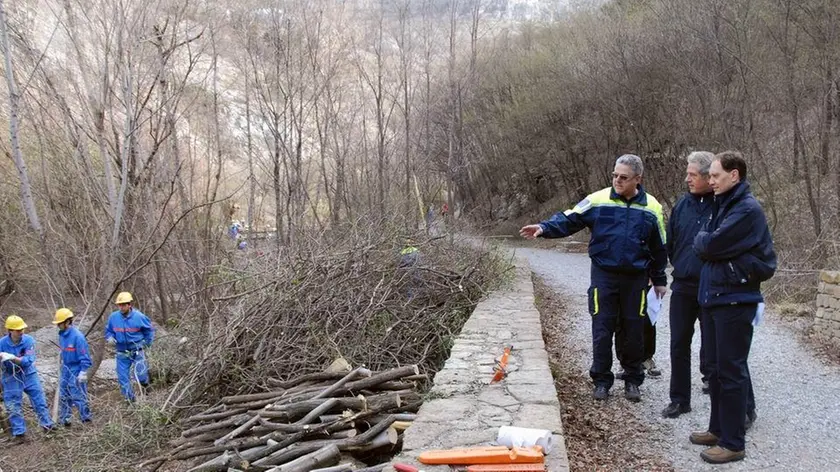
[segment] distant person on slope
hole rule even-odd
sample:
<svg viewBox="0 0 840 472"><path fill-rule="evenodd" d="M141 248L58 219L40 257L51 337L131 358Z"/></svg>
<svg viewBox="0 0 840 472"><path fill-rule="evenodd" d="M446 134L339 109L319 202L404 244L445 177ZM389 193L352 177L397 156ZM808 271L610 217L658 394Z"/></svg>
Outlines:
<svg viewBox="0 0 840 472"><path fill-rule="evenodd" d="M84 335L73 325L74 315L72 311L66 308L61 308L56 311L53 323L59 330L59 345L61 349L61 370L59 382L59 407L59 422L66 427L70 427L73 405L78 410L81 423L88 423L92 419L89 407L87 386L88 382L88 370L92 365L88 344Z"/></svg>
<svg viewBox="0 0 840 472"><path fill-rule="evenodd" d="M701 459L711 463L723 463L740 460L745 457L745 434L751 383L747 362L753 335L753 325L759 321L763 308L763 298L759 285L773 276L776 268L776 256L771 235L762 208L751 192L747 178L747 164L739 152L727 151L714 156L709 172L709 182L715 194L711 215L694 239L693 248L703 262L698 289L698 300L703 311L701 316L703 343L711 370L710 381L711 410L708 431L691 433L689 440L695 444L711 446L701 453Z"/></svg>
<svg viewBox="0 0 840 472"><path fill-rule="evenodd" d="M144 387L149 385L148 366L144 349L152 344L154 337L154 329L148 317L132 306L134 300L132 294L128 292L122 292L117 295L115 303L118 307L109 317L105 330L105 338L108 343L116 346L117 375L123 397L130 402L134 402L135 396L131 382L132 366L139 384Z"/></svg>
<svg viewBox="0 0 840 472"><path fill-rule="evenodd" d="M643 171L643 161L636 155L626 154L617 159L612 176L613 186L589 195L572 209L557 214L538 224L527 225L520 229L520 235L527 239L539 237L553 238L566 237L586 228L591 230L589 253L591 260L591 286L589 290L589 311L592 317L593 359L590 375L594 383L593 399L606 400L615 379L612 370L612 341L619 317L621 318L624 344L620 361L625 372L625 398L636 403L641 400L640 386L646 377L642 366L644 360L644 323L649 323L645 313L646 290L649 280L653 281L655 293L661 298L665 295L667 279L665 273L667 262L665 225L661 206L654 197L646 193L641 184Z"/></svg>
<svg viewBox="0 0 840 472"><path fill-rule="evenodd" d="M29 396L30 404L37 415L41 426L46 431L52 431L54 428L38 373L35 364L35 339L23 332L28 327L20 316L11 315L6 318L5 323L7 335L0 339L0 358L3 393L3 400L9 415L13 442L18 444L26 441L26 427L22 407L23 393Z"/></svg>

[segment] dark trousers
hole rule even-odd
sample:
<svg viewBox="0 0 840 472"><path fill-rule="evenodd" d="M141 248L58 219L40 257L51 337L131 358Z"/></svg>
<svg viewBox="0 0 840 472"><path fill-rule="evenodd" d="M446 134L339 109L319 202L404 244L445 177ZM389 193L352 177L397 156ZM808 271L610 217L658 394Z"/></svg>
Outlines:
<svg viewBox="0 0 840 472"><path fill-rule="evenodd" d="M672 292L669 311L671 336L670 347L671 370L670 389L670 398L671 402L687 405L691 404L691 345L696 321L701 319L701 309L697 300L697 293ZM703 381L708 381L710 374L710 369L706 357L705 343L701 334L700 358L699 360L701 376ZM701 333L703 324L701 320Z"/></svg>
<svg viewBox="0 0 840 472"><path fill-rule="evenodd" d="M655 355L656 349L656 327L650 323L649 319L646 318L643 330L643 360L651 359ZM623 354L624 340L624 333L621 319L619 319L616 330L615 337L615 348L616 358L621 362ZM647 308L645 305L644 313L647 315ZM650 286L647 286L645 291L650 290Z"/></svg>
<svg viewBox="0 0 840 472"><path fill-rule="evenodd" d="M623 343L620 361L626 374L625 383L641 385L645 379L641 364L644 359L644 325L649 323L645 310L645 301L648 278L645 273L633 274L620 274L607 272L593 265L591 271L591 285L588 292L589 297L589 312L592 316L593 361L590 371L590 376L596 386L604 386L609 389L615 383L612 368L613 355L612 342L619 320L621 320Z"/></svg>
<svg viewBox="0 0 840 472"><path fill-rule="evenodd" d="M751 323L756 313L757 304L742 304L705 308L701 317L703 342L705 346L711 373L709 380L710 388L711 412L708 430L720 438L718 445L734 451L742 451L745 447L745 422L749 402L754 409L751 380L747 363L753 334L753 327Z"/></svg>

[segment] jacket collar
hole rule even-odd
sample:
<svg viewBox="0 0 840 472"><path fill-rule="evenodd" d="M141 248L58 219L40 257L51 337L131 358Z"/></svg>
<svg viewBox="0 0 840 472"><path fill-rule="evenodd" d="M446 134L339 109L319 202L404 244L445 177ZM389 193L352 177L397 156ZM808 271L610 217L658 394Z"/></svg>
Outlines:
<svg viewBox="0 0 840 472"><path fill-rule="evenodd" d="M715 196L715 202L721 207L725 206L733 202L736 202L740 200L750 191L750 187L749 183L745 181L742 181L738 183L725 193Z"/></svg>
<svg viewBox="0 0 840 472"><path fill-rule="evenodd" d="M695 194L690 192L686 192L692 199L698 202L713 201L714 194L712 190L710 192L702 194Z"/></svg>
<svg viewBox="0 0 840 472"><path fill-rule="evenodd" d="M643 186L640 183L637 187L638 193L632 198L628 200L623 197L617 193L613 187L610 187L610 200L619 200L631 203L635 203L643 206L647 205L646 193Z"/></svg>

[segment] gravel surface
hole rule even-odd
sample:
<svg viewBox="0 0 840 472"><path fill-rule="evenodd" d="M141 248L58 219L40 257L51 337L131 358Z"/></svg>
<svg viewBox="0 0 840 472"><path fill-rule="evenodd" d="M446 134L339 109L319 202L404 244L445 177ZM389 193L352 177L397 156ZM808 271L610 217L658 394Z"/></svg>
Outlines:
<svg viewBox="0 0 840 472"><path fill-rule="evenodd" d="M645 446L651 448L644 455L655 454L670 462L676 470L807 470L840 471L840 368L816 359L788 328L773 320L773 311L768 311L763 324L756 329L751 350L750 364L756 399L758 419L747 435L747 458L743 461L716 467L706 464L698 457L703 448L689 443L688 438L691 431L705 430L708 425L709 397L700 393L701 385L697 362L699 355L699 330L696 330L693 345L693 411L676 419L663 419L659 413L669 402L668 388L670 375L669 343L670 339L668 316L669 297L666 297L657 330L657 349L655 359L664 374L658 379L647 378L642 388L643 402L630 410L639 422L650 426L650 437ZM590 262L586 254L572 254L542 249L516 248L517 253L528 256L533 271L564 296L564 303L577 321L568 330L565 342L574 344L569 347L585 354L575 358L581 373L587 375L591 360L591 325L587 308L586 293L589 283ZM617 382L608 402L623 402L621 383ZM593 400L592 409L598 408ZM616 360L614 370L619 368Z"/></svg>

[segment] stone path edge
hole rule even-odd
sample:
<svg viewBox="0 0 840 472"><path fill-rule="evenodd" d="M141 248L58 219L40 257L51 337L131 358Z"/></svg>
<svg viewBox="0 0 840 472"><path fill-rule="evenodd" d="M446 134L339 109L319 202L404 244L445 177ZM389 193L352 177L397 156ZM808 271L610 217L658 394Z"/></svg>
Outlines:
<svg viewBox="0 0 840 472"><path fill-rule="evenodd" d="M455 341L444 367L436 374L433 385L412 426L405 431L402 452L391 462L412 464L427 472L442 472L450 470L449 466L432 466L419 464L417 457L422 451L489 445L494 445L500 427L505 425L552 430L553 434L553 448L545 458L547 470L551 472L568 472L569 466L561 419L561 411L543 340L540 315L536 308L530 266L526 257L516 256L513 261L515 268L513 281L505 288L492 293L478 304ZM508 344L513 346L508 365L508 377L499 383L491 384L495 362ZM384 471L394 472L389 465Z"/></svg>

